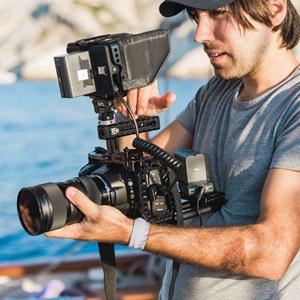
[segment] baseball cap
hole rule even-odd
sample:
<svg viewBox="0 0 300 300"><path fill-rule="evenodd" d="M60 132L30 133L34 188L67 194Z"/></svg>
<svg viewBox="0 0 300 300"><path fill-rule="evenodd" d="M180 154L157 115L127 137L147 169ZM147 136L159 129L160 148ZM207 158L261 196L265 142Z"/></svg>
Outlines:
<svg viewBox="0 0 300 300"><path fill-rule="evenodd" d="M226 6L227 5L234 1L235 0L166 0L160 5L159 9L161 14L166 17L170 17L175 15L179 13L185 9L187 7L189 7L204 10L215 9Z"/></svg>

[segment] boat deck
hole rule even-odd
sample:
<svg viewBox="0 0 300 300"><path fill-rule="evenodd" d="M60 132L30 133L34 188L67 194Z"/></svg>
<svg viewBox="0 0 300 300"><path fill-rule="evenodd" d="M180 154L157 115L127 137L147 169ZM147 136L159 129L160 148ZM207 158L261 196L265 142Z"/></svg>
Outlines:
<svg viewBox="0 0 300 300"><path fill-rule="evenodd" d="M46 292L53 299L96 300L106 300L104 289L104 278L103 271L101 267L100 259L94 258L69 261L59 264L20 264L0 266L0 299L38 299L39 297L45 297ZM128 254L116 257L118 269L118 277L116 295L116 300L153 300L157 299L161 283L161 275L159 274L164 266L157 264L156 258L146 253L140 252L132 254ZM156 271L150 269L155 269Z"/></svg>

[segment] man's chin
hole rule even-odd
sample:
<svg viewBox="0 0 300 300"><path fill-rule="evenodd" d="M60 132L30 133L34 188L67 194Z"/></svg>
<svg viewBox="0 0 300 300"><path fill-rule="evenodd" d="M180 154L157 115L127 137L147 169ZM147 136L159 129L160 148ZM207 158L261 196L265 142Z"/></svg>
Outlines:
<svg viewBox="0 0 300 300"><path fill-rule="evenodd" d="M234 74L234 73L229 71L222 68L223 69L219 68L214 68L214 73L216 77L222 80L232 80L241 78L241 76L236 75L238 74Z"/></svg>

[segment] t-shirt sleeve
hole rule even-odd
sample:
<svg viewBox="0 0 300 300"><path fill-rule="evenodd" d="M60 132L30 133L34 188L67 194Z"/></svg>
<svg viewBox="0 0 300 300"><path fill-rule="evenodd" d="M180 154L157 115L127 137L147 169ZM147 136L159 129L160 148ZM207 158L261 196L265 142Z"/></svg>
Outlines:
<svg viewBox="0 0 300 300"><path fill-rule="evenodd" d="M274 152L270 168L280 168L293 170L300 171L300 92L294 95L293 99L289 99L290 104L287 110L282 113L286 115L285 116L282 123L277 125L281 127L280 128L278 136L275 142Z"/></svg>
<svg viewBox="0 0 300 300"><path fill-rule="evenodd" d="M213 80L214 81L214 77L205 85L200 88L197 92L194 98L191 100L183 111L177 115L176 120L189 132L193 135L194 135L195 129L197 122L197 117L199 117L201 103L206 93L212 84Z"/></svg>
<svg viewBox="0 0 300 300"><path fill-rule="evenodd" d="M195 130L196 118L195 112L196 110L196 102L195 97L194 99L190 101L186 108L176 117L176 120L179 121L182 126L189 132L193 135Z"/></svg>

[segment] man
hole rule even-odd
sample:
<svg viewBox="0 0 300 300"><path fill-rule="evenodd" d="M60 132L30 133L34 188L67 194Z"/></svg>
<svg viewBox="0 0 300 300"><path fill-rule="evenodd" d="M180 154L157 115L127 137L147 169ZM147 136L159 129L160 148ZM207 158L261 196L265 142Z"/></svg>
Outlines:
<svg viewBox="0 0 300 300"><path fill-rule="evenodd" d="M47 237L61 237L82 240L119 243L139 248L182 262L176 282L173 299L298 299L300 294L300 145L300 67L291 50L298 43L300 35L300 19L290 0L164 0L159 9L164 16L172 16L185 9L197 25L194 41L202 43L217 76L200 89L184 111L152 141L170 153L178 149L192 148L205 155L209 179L215 184L216 190L225 192L228 203L218 211L203 216L203 227L199 228L191 222L190 227L161 226L147 223L140 219L132 221L111 207L96 205L74 188L69 188L66 192L67 196L86 216L81 223L68 226L59 230L47 233ZM176 97L172 92L159 97L156 83L149 87L129 93L127 100L136 115L153 115L169 107ZM167 299L172 268L169 262L160 295L160 299ZM122 140L123 146L129 141Z"/></svg>

